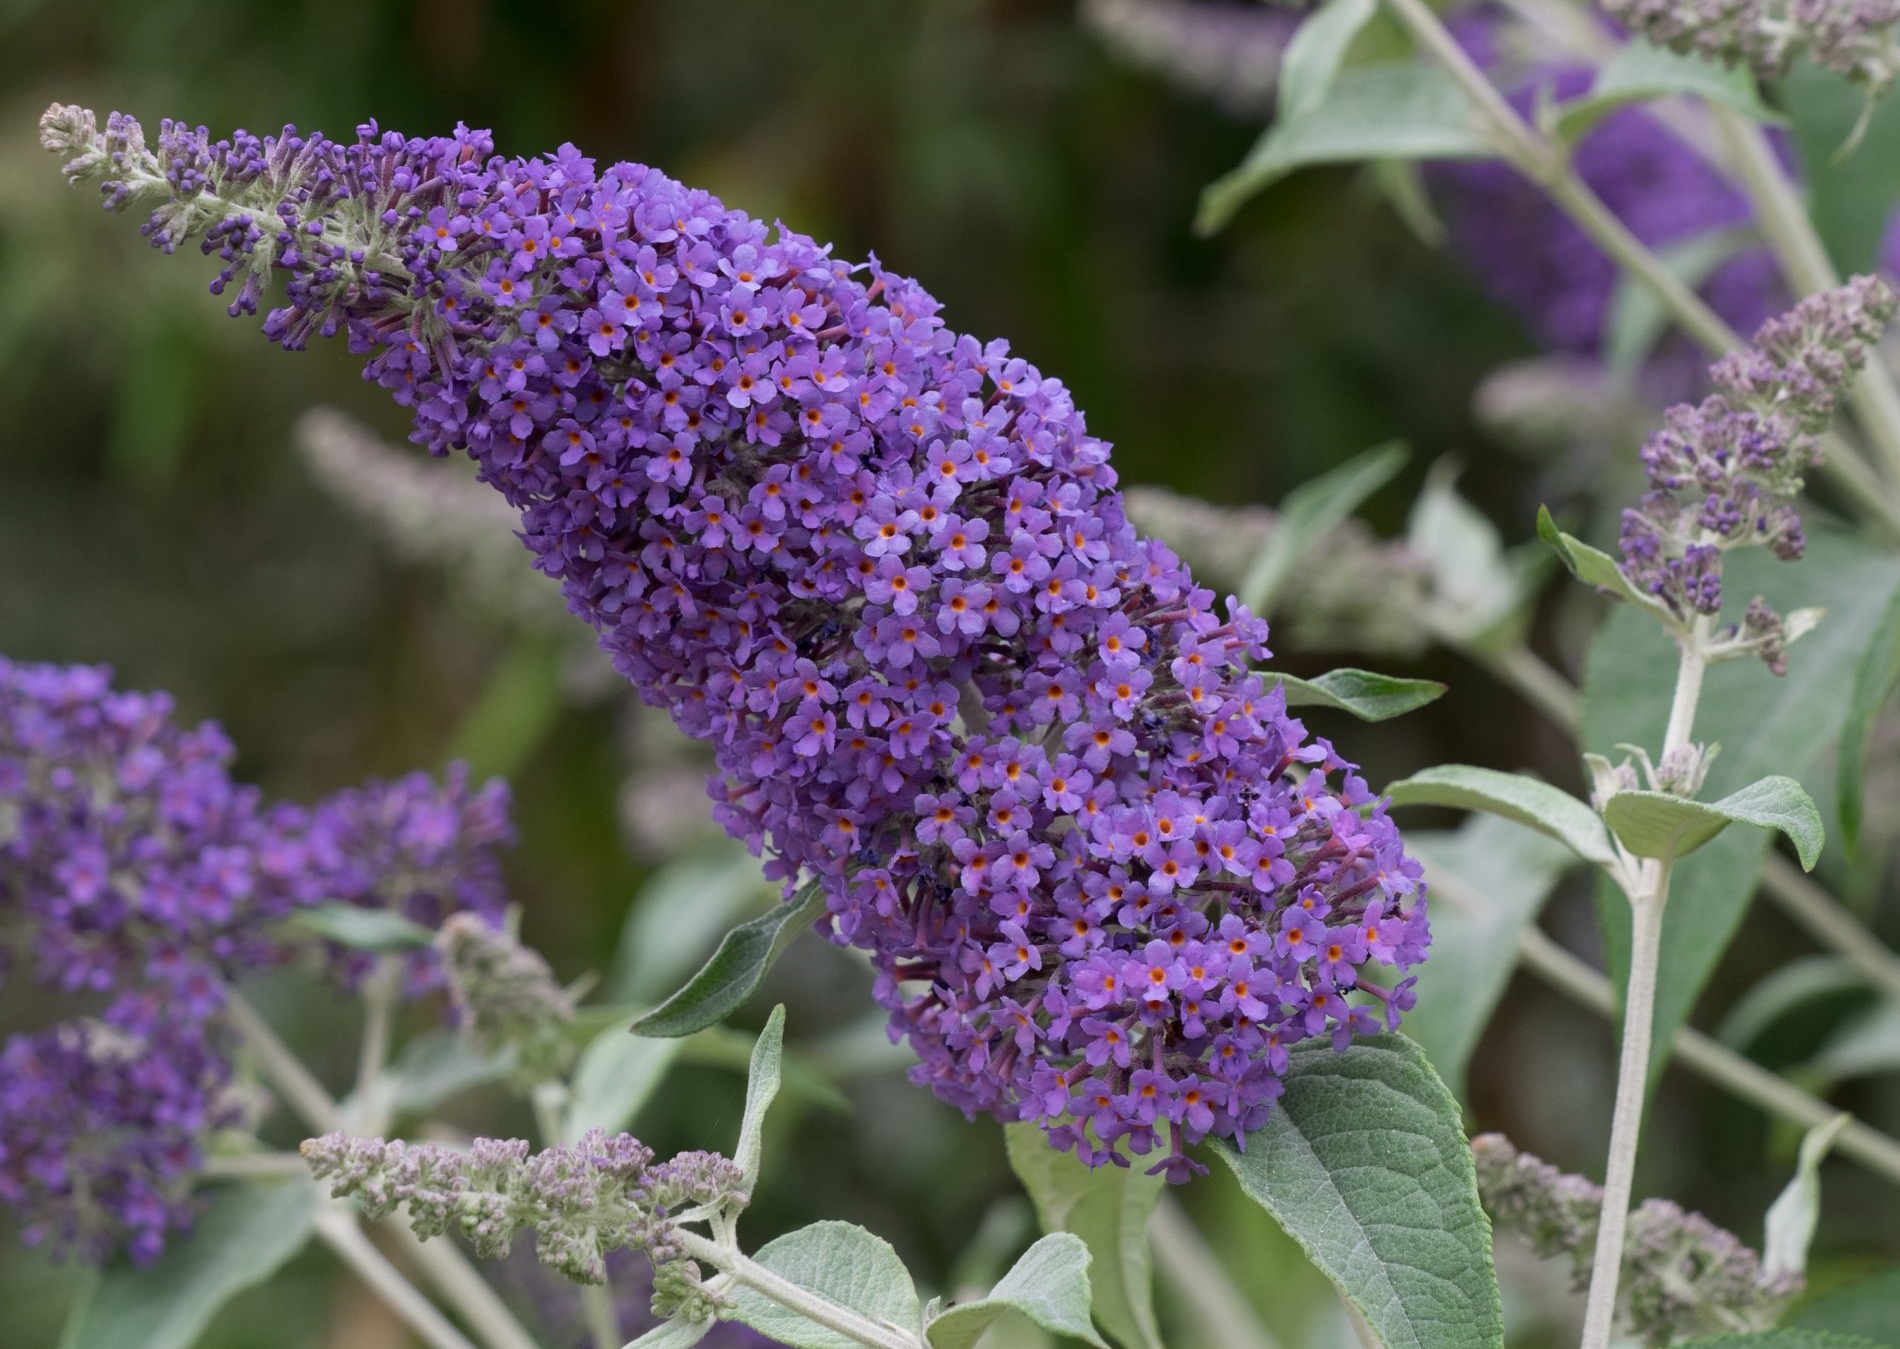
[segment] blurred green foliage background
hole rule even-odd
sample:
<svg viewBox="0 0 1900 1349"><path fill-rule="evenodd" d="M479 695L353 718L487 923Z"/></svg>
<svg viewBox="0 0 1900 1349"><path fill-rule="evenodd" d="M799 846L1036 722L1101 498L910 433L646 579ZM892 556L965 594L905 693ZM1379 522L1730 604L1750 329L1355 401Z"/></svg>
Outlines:
<svg viewBox="0 0 1900 1349"><path fill-rule="evenodd" d="M110 662L126 686L173 689L187 718L216 717L240 746L239 774L295 799L463 754L514 781L522 839L510 865L528 936L567 978L604 966L652 864L621 827L620 698L548 706L530 693L555 667L547 647L459 602L440 573L405 561L315 485L289 441L304 410L333 403L400 440L401 412L360 381L340 345L290 359L203 292L204 268L161 263L130 230L66 187L34 135L38 112L54 100L261 131L287 122L340 134L369 117L412 133L491 125L505 153L536 153L571 139L596 157L646 160L729 201L925 279L958 330L1009 337L1018 351L1071 384L1128 482L1163 484L1226 504L1268 501L1375 442L1401 435L1416 448L1411 468L1366 514L1395 533L1429 462L1455 452L1473 467L1464 485L1513 542L1530 534L1534 467L1484 440L1469 405L1484 373L1532 348L1456 263L1422 246L1351 172L1295 178L1211 242L1189 234L1198 189L1242 157L1253 131L1114 63L1078 25L1066 0L323 0L0 0L0 456L0 651L19 659ZM889 1071L852 1078L849 1114L789 1113L753 1238L821 1216L858 1220L892 1241L923 1276L948 1284L971 1237L1013 1192L995 1124L963 1120ZM1472 1065L1475 1120L1572 1169L1595 1170L1608 1126L1609 1030L1521 981ZM1786 1176L1789 1143L1744 1107L1672 1075L1657 1106L1639 1192L1669 1194L1754 1238L1761 1208ZM1378 728L1315 720L1382 782L1427 763L1460 759L1576 780L1566 743L1476 669L1437 653L1399 672L1447 679L1453 692L1427 712ZM1331 1344L1333 1305L1261 1215L1212 1184L1187 1196L1205 1235L1290 1347ZM217 1323L216 1349L372 1349L404 1340L311 1257L275 1293L244 1298ZM767 989L791 1004L795 1041L854 1026L868 1005L856 964L807 941ZM680 1071L641 1122L655 1147L720 1146L736 1123L738 1078L714 1065ZM0 1241L0 1346L51 1346L67 1278ZM1896 1206L1873 1186L1831 1185L1823 1234L1839 1272L1900 1251ZM1708 999L1709 1012L1801 944L1774 916L1756 913ZM347 1060L355 1010L285 992L300 1042L333 1067ZM1565 892L1548 924L1580 946L1594 941L1586 894ZM1566 662L1574 625L1548 614L1538 640ZM522 1126L510 1113L476 1102L461 1122L488 1130ZM1304 674L1341 662L1308 653L1293 663ZM9 993L8 1023L35 1015Z"/></svg>

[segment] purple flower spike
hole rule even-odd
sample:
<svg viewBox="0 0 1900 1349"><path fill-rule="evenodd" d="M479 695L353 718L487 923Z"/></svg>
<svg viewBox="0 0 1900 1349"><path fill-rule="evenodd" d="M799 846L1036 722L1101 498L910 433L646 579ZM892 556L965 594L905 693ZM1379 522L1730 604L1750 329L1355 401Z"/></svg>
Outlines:
<svg viewBox="0 0 1900 1349"><path fill-rule="evenodd" d="M365 126L353 143L167 130L154 154L130 119L55 108L42 125L75 178L108 179L107 205L156 198L149 235L168 249L196 230L224 264L216 288L285 270L288 300L263 325L285 347L336 332L367 358L365 374L415 411L414 438L436 452L465 451L521 515L522 538L644 697L718 752L713 811L789 888L815 877L827 895L829 933L873 954L877 997L922 1058L912 1077L967 1112L1036 1120L1093 1165L1163 1150L1158 1169L1184 1180L1187 1145L1256 1127L1278 1090L1286 1043L1324 1033L1339 1043L1379 1023L1342 993L1375 948L1402 971L1423 958L1429 938L1418 868L1352 766L1303 730L1250 666L1267 656L1265 622L1197 587L1173 553L1130 527L1104 443L1090 436L1066 389L1008 351L946 329L929 294L876 262L852 267L804 235L769 227L641 165L597 166L571 147L537 160L497 157L485 132L415 139Z"/></svg>

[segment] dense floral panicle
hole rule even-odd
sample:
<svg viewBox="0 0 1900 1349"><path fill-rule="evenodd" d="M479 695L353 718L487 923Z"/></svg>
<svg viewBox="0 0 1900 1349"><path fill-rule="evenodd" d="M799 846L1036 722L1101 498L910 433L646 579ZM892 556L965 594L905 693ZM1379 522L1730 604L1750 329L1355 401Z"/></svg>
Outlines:
<svg viewBox="0 0 1900 1349"><path fill-rule="evenodd" d="M205 1134L233 1121L229 1035L221 1016L228 980L309 953L347 979L361 972L363 953L309 944L281 921L319 901L392 909L432 925L464 910L498 923L505 905L493 849L508 833L500 784L474 792L458 769L440 784L423 775L346 791L309 808L269 803L228 776L232 747L215 726L180 727L168 695L116 691L105 668L14 663L0 656L0 951L17 951L21 974L62 991L114 998L104 1015L13 1038L0 1056L0 1199L21 1209L29 1237L81 1258L102 1260L120 1247L140 1261L156 1255L167 1231L187 1222ZM431 987L441 976L432 952L413 965L412 988Z"/></svg>
<svg viewBox="0 0 1900 1349"><path fill-rule="evenodd" d="M1785 561L1801 557L1806 539L1792 502L1820 455L1820 436L1829 425L1836 406L1897 308L1900 299L1878 278L1860 276L1838 290L1811 297L1757 331L1752 346L1727 355L1709 370L1716 391L1698 405L1678 405L1666 411L1663 428L1649 439L1640 453L1651 490L1624 515L1621 539L1625 570L1634 584L1662 599L1680 617L1718 614L1722 605L1721 555L1736 546L1767 546ZM1737 634L1780 673L1785 642L1780 618L1757 599Z"/></svg>
<svg viewBox="0 0 1900 1349"><path fill-rule="evenodd" d="M439 783L423 774L342 791L310 807L266 803L258 791L230 779L231 745L215 725L178 726L168 694L115 691L104 667L17 664L0 656L0 930L16 931L36 979L70 991L100 992L146 985L162 987L179 1015L201 1018L218 1009L224 979L291 955L281 920L310 903L339 902L393 910L431 927L464 909L498 922L506 903L494 848L510 838L505 787L497 781L475 790L458 765ZM328 959L345 976L355 975L366 956L337 950ZM434 956L424 953L416 962L417 985L434 983Z"/></svg>
<svg viewBox="0 0 1900 1349"><path fill-rule="evenodd" d="M365 373L415 410L415 438L437 451L465 450L521 515L521 535L644 697L718 752L714 813L790 887L807 875L823 884L834 934L874 954L877 996L923 1060L913 1076L965 1111L1034 1119L1092 1163L1165 1149L1158 1168L1185 1179L1187 1142L1256 1127L1276 1093L1290 1042L1393 1026L1413 995L1361 977L1368 961L1406 969L1429 940L1417 865L1353 768L1291 718L1249 664L1266 656L1264 623L1196 586L1175 555L1128 524L1104 443L1090 436L1065 387L1007 350L946 329L929 294L878 264L850 267L807 237L751 219L642 165L597 166L570 146L537 160L497 157L485 132L415 140L365 126L354 143L171 135L137 167L114 164L88 113L54 108L45 137L89 176L160 199L154 233L175 244L182 200L234 276L277 221L270 260L289 272L288 301L264 326L288 347L335 329L369 357ZM259 160L304 166L284 178L203 173L175 187L172 160Z"/></svg>
<svg viewBox="0 0 1900 1349"><path fill-rule="evenodd" d="M451 1000L460 1019L462 1032L482 1052L494 1054L512 1052L517 1080L529 1085L558 1079L571 1065L576 1051L567 1030L575 1015L574 999L557 984L543 957L474 913L459 913L443 924L436 942Z"/></svg>
<svg viewBox="0 0 1900 1349"><path fill-rule="evenodd" d="M188 1227L196 1210L191 1197L210 1136L247 1118L243 1097L232 1090L228 1048L222 1032L171 1010L168 998L149 992L122 997L100 1017L69 1021L45 1030L13 1035L0 1050L0 1200L17 1210L27 1244L47 1247L53 1254L101 1262L122 1249L139 1264L156 1257L172 1230Z"/></svg>
<svg viewBox="0 0 1900 1349"><path fill-rule="evenodd" d="M518 1230L532 1228L539 1262L577 1282L599 1284L606 1276L605 1256L621 1247L645 1251L655 1271L656 1311L667 1312L697 1284L677 1243L670 1215L691 1208L745 1199L738 1166L719 1154L692 1152L655 1164L651 1150L629 1135L590 1130L575 1143L534 1152L525 1140L476 1139L468 1150L334 1134L306 1141L301 1150L316 1179L329 1182L334 1197L355 1197L373 1220L404 1209L416 1233L424 1239L459 1231L484 1258L505 1257Z"/></svg>
<svg viewBox="0 0 1900 1349"><path fill-rule="evenodd" d="M1784 76L1794 61L1803 56L1868 88L1873 96L1887 91L1900 69L1900 0L1603 0L1606 13L1652 43L1734 65L1748 65L1764 80Z"/></svg>
<svg viewBox="0 0 1900 1349"><path fill-rule="evenodd" d="M1731 1233L1667 1200L1648 1199L1630 1215L1618 1295L1617 1326L1655 1349L1698 1335L1772 1328L1804 1284L1799 1274L1767 1275L1756 1254ZM1516 1233L1543 1257L1567 1259L1578 1290L1588 1285L1603 1200L1602 1189L1582 1176L1568 1174L1516 1148L1500 1134L1475 1137L1472 1144L1480 1199L1498 1229Z"/></svg>
<svg viewBox="0 0 1900 1349"><path fill-rule="evenodd" d="M1112 51L1131 63L1154 70L1172 82L1209 96L1235 115L1253 115L1272 111L1278 91L1281 61L1289 41L1305 16L1295 8L1242 3L1194 3L1190 0L1084 0L1079 17Z"/></svg>

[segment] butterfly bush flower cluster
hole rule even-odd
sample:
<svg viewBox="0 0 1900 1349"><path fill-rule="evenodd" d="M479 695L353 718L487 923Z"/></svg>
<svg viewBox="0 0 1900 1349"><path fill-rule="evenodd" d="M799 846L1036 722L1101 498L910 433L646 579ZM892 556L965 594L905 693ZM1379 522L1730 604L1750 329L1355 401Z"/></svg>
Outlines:
<svg viewBox="0 0 1900 1349"><path fill-rule="evenodd" d="M656 1315L703 1319L711 1313L710 1297L677 1239L674 1217L696 1208L745 1201L742 1172L734 1162L714 1152L686 1152L656 1164L651 1150L628 1134L609 1135L595 1128L575 1142L534 1152L525 1140L476 1139L468 1150L334 1134L306 1141L300 1149L315 1178L329 1183L333 1197L354 1197L372 1221L404 1209L417 1235L426 1239L457 1231L485 1258L505 1257L518 1230L532 1228L539 1262L577 1282L597 1285L606 1279L606 1255L621 1248L644 1251L653 1265Z"/></svg>
<svg viewBox="0 0 1900 1349"><path fill-rule="evenodd" d="M876 263L853 267L801 234L769 227L640 165L597 166L570 146L544 159L499 158L484 132L415 139L365 126L349 144L286 134L218 140L169 122L152 148L131 119L53 108L42 133L76 179L102 181L108 207L155 197L147 235L168 249L197 229L246 311L267 268L287 273L287 303L265 317L265 332L290 347L334 331L367 357L366 375L415 411L415 438L438 452L465 450L520 515L522 537L641 694L717 751L714 812L788 886L817 881L834 935L874 955L877 997L922 1059L913 1077L964 1110L1040 1120L1055 1142L1096 1164L1162 1150L1156 1169L1185 1180L1190 1142L1255 1128L1277 1094L1290 1043L1395 1026L1412 990L1364 978L1370 961L1405 971L1429 941L1418 866L1352 766L1305 730L1250 665L1267 656L1265 623L1197 586L1175 555L1128 524L1104 443L1089 435L1067 389L997 343L954 334L922 288Z"/></svg>
<svg viewBox="0 0 1900 1349"><path fill-rule="evenodd" d="M1735 65L1749 66L1761 79L1780 79L1801 56L1866 87L1875 96L1887 91L1900 69L1900 0L1603 0L1606 13L1653 44Z"/></svg>
<svg viewBox="0 0 1900 1349"><path fill-rule="evenodd" d="M1618 1327L1654 1349L1702 1334L1771 1329L1805 1284L1799 1273L1768 1274L1756 1253L1705 1217L1664 1199L1648 1199L1630 1215L1618 1309ZM1481 1202L1499 1230L1514 1232L1543 1257L1568 1259L1577 1289L1588 1284L1603 1198L1602 1189L1584 1177L1563 1172L1533 1156L1521 1153L1501 1134L1475 1137L1472 1145Z"/></svg>
<svg viewBox="0 0 1900 1349"><path fill-rule="evenodd" d="M1792 503L1807 471L1820 461L1820 435L1828 429L1836 405L1896 310L1900 300L1880 279L1860 276L1838 290L1811 297L1758 330L1751 346L1727 355L1709 370L1716 391L1699 404L1673 406L1640 454L1651 489L1622 519L1623 569L1634 585L1658 598L1683 621L1719 614L1722 604L1721 555L1736 547L1767 546L1783 561L1800 558L1806 535ZM1757 653L1775 673L1783 673L1789 632L1783 618L1758 597L1750 603L1724 654Z"/></svg>
<svg viewBox="0 0 1900 1349"><path fill-rule="evenodd" d="M0 1056L0 1198L21 1210L29 1241L94 1260L122 1248L141 1261L157 1255L169 1230L189 1222L191 1189L212 1136L244 1120L248 1104L233 1082L231 1034L221 1019L227 983L246 972L308 957L345 983L359 973L360 955L300 936L283 920L322 901L391 909L431 922L463 908L498 921L503 898L492 848L509 834L500 784L474 792L460 773L439 784L423 775L346 791L310 808L271 802L229 776L232 747L215 725L179 726L167 695L117 691L102 667L17 664L0 657L0 951L8 973L104 1006L95 1015L9 1038ZM413 967L413 987L440 980L432 955Z"/></svg>

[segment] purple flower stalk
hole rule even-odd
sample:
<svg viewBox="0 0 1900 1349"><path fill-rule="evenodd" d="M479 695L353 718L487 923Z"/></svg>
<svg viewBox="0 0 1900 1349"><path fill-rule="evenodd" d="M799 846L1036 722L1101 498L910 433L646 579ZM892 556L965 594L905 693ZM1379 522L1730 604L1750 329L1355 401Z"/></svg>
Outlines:
<svg viewBox="0 0 1900 1349"><path fill-rule="evenodd" d="M164 996L146 991L121 997L100 1017L69 1021L44 1030L11 1036L0 1050L0 1200L17 1210L26 1244L101 1264L121 1248L138 1264L160 1254L172 1229L187 1227L195 1211L192 1196L212 1134L249 1121L245 1096L232 1088L229 1037L220 1029L177 1014Z"/></svg>
<svg viewBox="0 0 1900 1349"><path fill-rule="evenodd" d="M1267 656L1265 623L1197 586L1173 553L1129 526L1107 457L1061 384L995 343L951 333L921 287L874 262L854 268L805 236L767 226L638 164L598 168L571 145L537 160L497 157L485 132L413 139L365 126L351 144L300 136L211 138L167 121L154 152L132 119L55 107L41 126L75 179L101 180L109 208L155 198L147 235L167 251L195 232L223 264L212 289L240 284L233 312L255 309L268 270L287 273L287 299L263 324L287 348L335 332L368 358L365 374L415 411L414 438L437 452L466 451L521 516L522 537L642 696L717 750L714 813L791 889L807 876L823 885L832 934L873 954L877 997L923 1059L913 1077L965 1111L1034 1119L1093 1165L1163 1149L1155 1170L1188 1177L1187 1145L1211 1133L1239 1137L1263 1120L1293 1041L1326 1034L1338 1045L1397 1022L1412 993L1361 977L1369 961L1406 970L1429 942L1418 866L1352 766L1295 721L1249 665Z"/></svg>
<svg viewBox="0 0 1900 1349"><path fill-rule="evenodd" d="M476 1139L468 1150L334 1134L303 1142L301 1151L317 1180L330 1182L333 1197L355 1197L373 1221L404 1208L417 1235L427 1239L457 1230L486 1258L503 1258L520 1228L532 1228L539 1262L577 1282L597 1284L606 1280L606 1256L619 1248L645 1251L654 1269L654 1312L662 1318L683 1313L700 1320L710 1313L710 1295L700 1288L697 1271L677 1242L672 1214L708 1205L746 1202L739 1167L721 1154L684 1152L657 1164L650 1149L627 1134L610 1136L596 1128L570 1146L551 1146L536 1154L525 1140Z"/></svg>
<svg viewBox="0 0 1900 1349"><path fill-rule="evenodd" d="M391 909L433 926L458 910L498 923L505 903L493 849L508 837L505 790L499 782L473 792L459 769L441 785L422 775L339 793L312 808L272 803L229 777L230 744L215 726L180 727L168 695L115 691L104 668L16 664L0 656L0 953L17 952L20 971L51 989L112 999L102 1016L12 1037L0 1051L0 1198L23 1211L28 1239L86 1259L103 1260L120 1246L141 1262L158 1254L166 1231L188 1225L206 1136L235 1122L230 1083L231 1036L221 1017L229 980L306 954L347 983L363 971L368 956L304 938L282 923L297 910L324 901ZM439 962L423 951L410 967L413 991L440 983Z"/></svg>
<svg viewBox="0 0 1900 1349"><path fill-rule="evenodd" d="M1647 441L1640 455L1652 490L1624 514L1621 538L1625 572L1636 587L1655 595L1682 621L1719 614L1722 605L1721 554L1740 546L1767 546L1782 560L1798 559L1806 539L1793 503L1807 471L1820 461L1820 441L1841 398L1900 303L1900 297L1875 277L1859 277L1838 290L1810 297L1757 331L1753 345L1726 356L1709 370L1716 391L1698 405L1679 404L1665 412L1664 427ZM1727 654L1754 651L1777 673L1784 672L1787 634L1782 618L1757 597L1748 608Z"/></svg>

